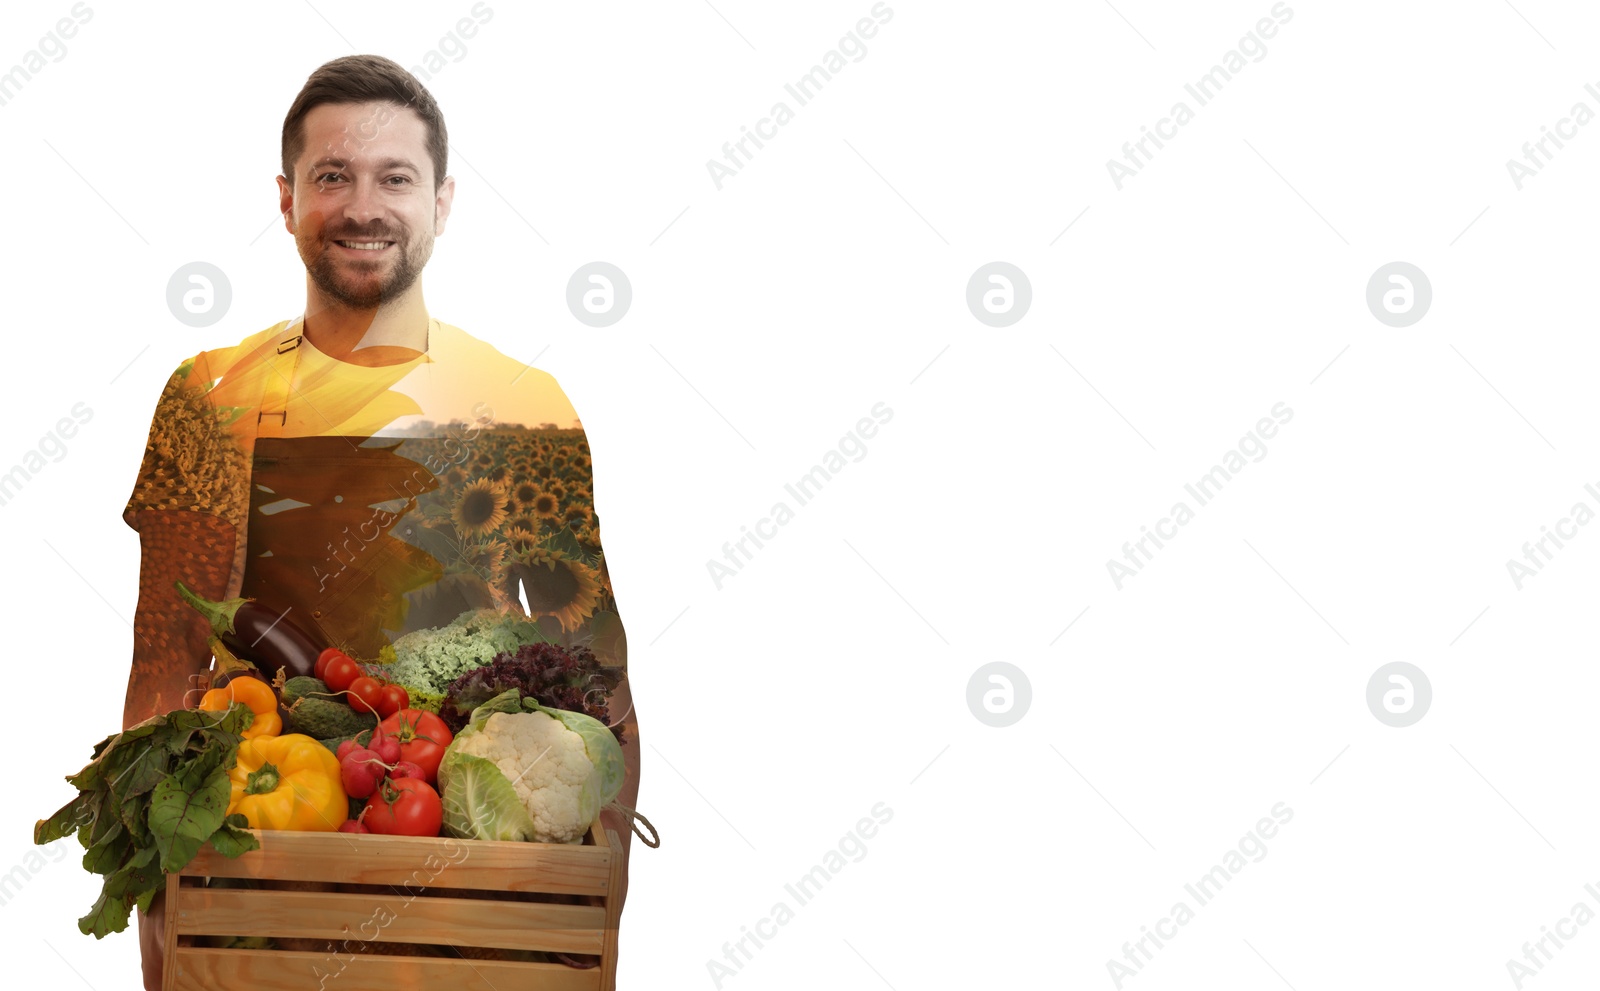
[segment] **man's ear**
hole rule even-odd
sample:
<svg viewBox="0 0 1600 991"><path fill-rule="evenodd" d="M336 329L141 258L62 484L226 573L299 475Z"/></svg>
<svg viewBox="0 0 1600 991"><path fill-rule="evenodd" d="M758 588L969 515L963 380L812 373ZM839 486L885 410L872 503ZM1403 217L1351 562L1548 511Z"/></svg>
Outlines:
<svg viewBox="0 0 1600 991"><path fill-rule="evenodd" d="M434 236L443 235L453 201L455 182L453 176L447 176L436 193Z"/></svg>
<svg viewBox="0 0 1600 991"><path fill-rule="evenodd" d="M293 202L294 194L285 177L278 175L275 180L279 191L280 211L284 218L286 228L291 234L295 232L295 225L293 217Z"/></svg>

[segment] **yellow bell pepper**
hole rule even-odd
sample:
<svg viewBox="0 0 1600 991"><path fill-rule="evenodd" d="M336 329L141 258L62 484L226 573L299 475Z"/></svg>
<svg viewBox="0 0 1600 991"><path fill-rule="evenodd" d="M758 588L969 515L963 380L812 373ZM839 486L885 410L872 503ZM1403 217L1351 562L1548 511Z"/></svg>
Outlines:
<svg viewBox="0 0 1600 991"><path fill-rule="evenodd" d="M282 719L277 710L277 697L272 688L258 678L243 676L235 678L225 686L211 689L203 695L199 707L202 711L225 712L236 702L247 706L254 714L254 719L250 727L242 733L244 739L278 735L282 730Z"/></svg>
<svg viewBox="0 0 1600 991"><path fill-rule="evenodd" d="M243 740L239 746L235 766L229 773L231 785L228 814L243 813L252 829L335 831L348 817L348 800L341 781L340 767L335 755L314 738L302 733Z"/></svg>

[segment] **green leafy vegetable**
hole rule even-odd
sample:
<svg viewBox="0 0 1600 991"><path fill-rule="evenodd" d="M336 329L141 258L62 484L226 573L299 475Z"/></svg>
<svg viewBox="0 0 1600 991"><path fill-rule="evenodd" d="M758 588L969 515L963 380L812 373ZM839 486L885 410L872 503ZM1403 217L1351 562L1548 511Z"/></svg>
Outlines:
<svg viewBox="0 0 1600 991"><path fill-rule="evenodd" d="M500 613L493 609L465 611L447 626L418 630L400 637L393 642L395 660L383 670L386 676L410 689L414 695L442 696L450 682L471 670L487 665L499 654L515 650L524 644L546 640L539 625L514 612Z"/></svg>
<svg viewBox="0 0 1600 991"><path fill-rule="evenodd" d="M85 851L82 862L86 870L104 877L102 891L87 915L79 920L80 932L100 937L127 929L132 910L146 911L165 883L165 874L183 869L208 841L224 856L234 857L260 846L242 815L226 815L230 792L228 770L234 766L241 735L255 717L246 706L236 704L225 713L180 710L148 720L95 744L92 762L67 779L79 794L48 818L36 822L33 842L43 845L76 834Z"/></svg>

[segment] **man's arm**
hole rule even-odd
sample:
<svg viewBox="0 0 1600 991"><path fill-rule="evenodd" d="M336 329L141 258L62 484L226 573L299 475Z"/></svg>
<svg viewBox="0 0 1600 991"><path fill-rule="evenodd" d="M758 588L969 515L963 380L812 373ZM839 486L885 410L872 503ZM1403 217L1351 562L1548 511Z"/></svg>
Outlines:
<svg viewBox="0 0 1600 991"><path fill-rule="evenodd" d="M207 672L211 654L208 646L209 626L201 616L178 597L174 582L180 580L204 598L225 598L235 552L235 527L212 514L182 510L143 510L136 515L141 547L140 587L134 622L133 654L123 719L124 729L155 715L185 707L185 694L192 686L189 677Z"/></svg>
<svg viewBox="0 0 1600 991"><path fill-rule="evenodd" d="M636 809L639 786L640 741L637 709L633 707L629 682L625 677L617 690L608 700L608 708L614 719L626 711L623 726L625 741L622 745L626 771L626 778L616 801L620 805ZM602 830L615 830L618 834L623 850L622 895L621 902L625 903L628 881L628 859L631 848L632 829L628 817L607 809L601 813Z"/></svg>

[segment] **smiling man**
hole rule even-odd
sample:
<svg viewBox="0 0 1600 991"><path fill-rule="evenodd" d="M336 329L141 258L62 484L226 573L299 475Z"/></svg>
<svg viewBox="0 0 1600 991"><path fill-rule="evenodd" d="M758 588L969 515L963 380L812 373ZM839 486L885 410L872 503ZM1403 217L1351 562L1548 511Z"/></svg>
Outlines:
<svg viewBox="0 0 1600 991"><path fill-rule="evenodd" d="M124 726L190 702L211 661L206 624L175 595L175 579L208 598L253 597L322 646L336 646L361 661L379 661L407 633L446 626L471 612L475 622L514 628L516 620L536 619L541 636L580 658L588 650L617 685L604 716L623 737L628 779L618 800L630 807L637 797L639 737L625 670L625 638L600 538L592 455L577 414L552 376L509 357L427 312L420 278L450 215L456 180L448 176L446 124L430 93L398 64L379 56L351 56L324 64L307 81L284 119L278 206L307 271L304 313L181 362L161 393L125 521L141 535L141 582ZM162 986L164 905L159 898L138 918L146 989ZM448 686L443 674L438 683L411 685L414 704L437 706ZM628 845L628 820L609 810L601 818Z"/></svg>

